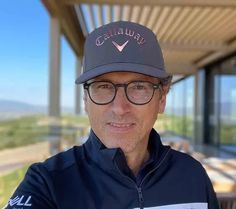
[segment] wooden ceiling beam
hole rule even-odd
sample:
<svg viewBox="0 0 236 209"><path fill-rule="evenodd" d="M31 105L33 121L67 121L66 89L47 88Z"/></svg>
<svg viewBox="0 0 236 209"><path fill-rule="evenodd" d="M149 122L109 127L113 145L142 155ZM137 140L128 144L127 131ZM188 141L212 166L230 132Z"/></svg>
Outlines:
<svg viewBox="0 0 236 209"><path fill-rule="evenodd" d="M206 56L199 59L194 62L195 65L199 68L203 67L215 61L231 54L236 51L236 40L231 43L230 44L225 50L215 51L217 52L212 52L207 55Z"/></svg>
<svg viewBox="0 0 236 209"><path fill-rule="evenodd" d="M78 18L78 20L80 24L80 26L85 37L86 35L87 37L88 32L85 22L84 16L83 16L80 5L76 5L78 6L75 6L76 13Z"/></svg>
<svg viewBox="0 0 236 209"><path fill-rule="evenodd" d="M74 51L77 56L82 56L83 52L83 47L85 39L83 35L82 30L77 17L76 12L73 6L69 5L66 6L61 4L61 1L53 0L41 0L49 12L51 16L58 18L61 26L62 33L67 39L70 45Z"/></svg>
<svg viewBox="0 0 236 209"><path fill-rule="evenodd" d="M190 63L173 62L168 62L168 60L166 60L165 66L168 73L175 75L177 74L186 75L190 75L195 73L197 69L197 67Z"/></svg>

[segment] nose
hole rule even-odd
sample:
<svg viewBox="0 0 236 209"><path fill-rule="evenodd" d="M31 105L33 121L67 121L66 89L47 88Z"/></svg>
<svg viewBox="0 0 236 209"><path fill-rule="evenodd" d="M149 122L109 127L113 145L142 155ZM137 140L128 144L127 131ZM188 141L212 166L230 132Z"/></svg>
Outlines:
<svg viewBox="0 0 236 209"><path fill-rule="evenodd" d="M125 93L125 89L123 88L117 88L116 96L112 103L111 102L112 111L118 115L123 115L130 111L130 108L131 104L128 100Z"/></svg>

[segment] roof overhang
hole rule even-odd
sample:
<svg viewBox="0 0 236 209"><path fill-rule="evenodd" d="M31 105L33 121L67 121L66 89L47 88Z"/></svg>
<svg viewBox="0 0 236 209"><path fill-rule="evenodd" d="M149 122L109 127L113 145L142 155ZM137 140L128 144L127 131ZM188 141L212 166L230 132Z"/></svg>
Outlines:
<svg viewBox="0 0 236 209"><path fill-rule="evenodd" d="M236 51L236 0L153 0L59 0L41 0L52 17L58 18L60 22L62 33L67 39L75 53L78 57L82 56L85 37L90 31L102 25L112 21L123 20L128 20L140 23L145 25L154 31L162 47L168 72L175 74L185 74L183 75L193 74L196 70Z"/></svg>

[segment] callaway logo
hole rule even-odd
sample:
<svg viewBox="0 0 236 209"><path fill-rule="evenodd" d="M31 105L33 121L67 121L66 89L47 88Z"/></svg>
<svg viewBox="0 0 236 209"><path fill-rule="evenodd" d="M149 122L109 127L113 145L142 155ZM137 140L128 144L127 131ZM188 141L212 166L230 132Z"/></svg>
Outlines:
<svg viewBox="0 0 236 209"><path fill-rule="evenodd" d="M101 46L108 40L113 37L118 36L125 36L129 38L129 39L131 38L139 45L141 45L145 43L146 41L144 37L138 32L134 30L128 28L124 28L120 27L118 28L112 28L108 30L108 31L101 35L97 37L95 42L96 46ZM117 43L116 44L119 46ZM120 46L121 47L124 45ZM117 49L120 51L118 48Z"/></svg>
<svg viewBox="0 0 236 209"><path fill-rule="evenodd" d="M127 40L124 44L120 45L118 44L114 41L112 41L113 45L120 51L118 52L122 52L126 45L128 44L129 40Z"/></svg>
<svg viewBox="0 0 236 209"><path fill-rule="evenodd" d="M24 206L28 207L32 206L31 202L30 204L31 196L26 197L23 195L20 197L16 196L15 198L9 200L8 205L11 206L15 206L13 205L18 206Z"/></svg>

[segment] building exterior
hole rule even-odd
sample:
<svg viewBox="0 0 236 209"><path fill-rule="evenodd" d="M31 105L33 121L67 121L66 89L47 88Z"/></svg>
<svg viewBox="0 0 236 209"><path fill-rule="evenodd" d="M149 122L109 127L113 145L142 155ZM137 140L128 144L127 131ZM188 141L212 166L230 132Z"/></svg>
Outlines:
<svg viewBox="0 0 236 209"><path fill-rule="evenodd" d="M206 144L215 146L223 150L236 154L236 76L236 55L234 54L207 66L203 69L199 69L197 74L195 75L188 76L175 82L168 96L167 102L166 115L168 119L166 125L166 130L170 131L190 140L194 144Z"/></svg>

